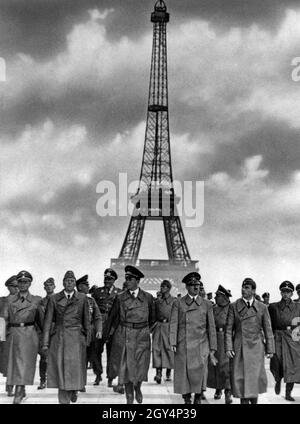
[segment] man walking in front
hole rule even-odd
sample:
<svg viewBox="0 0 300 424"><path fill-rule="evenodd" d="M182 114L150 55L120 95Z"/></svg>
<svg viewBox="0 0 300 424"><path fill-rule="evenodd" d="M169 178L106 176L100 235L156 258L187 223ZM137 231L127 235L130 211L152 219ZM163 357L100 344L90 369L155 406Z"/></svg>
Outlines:
<svg viewBox="0 0 300 424"><path fill-rule="evenodd" d="M58 388L58 399L60 404L68 404L77 400L77 391L84 389L86 382L86 349L87 343L86 339L89 333L90 322L89 317L89 305L88 300L85 294L75 291L76 279L72 271L67 271L64 277L63 282L64 290L50 297L47 306L45 316L43 332L43 349L48 352L48 365L47 388ZM50 340L50 332L54 321L55 327L54 333Z"/></svg>
<svg viewBox="0 0 300 424"><path fill-rule="evenodd" d="M127 289L122 293L116 297L107 323L106 332L106 337L108 337L112 328L116 328L114 336L120 340L120 344L121 350L120 355L119 380L119 384L125 384L126 399L128 404L132 404L135 398L138 403L143 403L143 397L141 387L143 381L148 381L148 371L150 363L151 350L150 333L150 329L155 321L155 313L154 300L152 295L142 290L139 286L140 280L144 275L140 270L128 264L125 268L125 277L127 285Z"/></svg>
<svg viewBox="0 0 300 424"><path fill-rule="evenodd" d="M187 294L173 303L170 321L170 343L171 349L175 354L174 381L174 392L182 394L185 404L192 404L191 394L194 393L194 404L201 404L201 391L206 388L206 381L208 361L209 355L212 362L217 363L213 353L217 350L216 332L213 311L213 306L210 301L203 299L199 294L201 282L199 273L193 272L185 276L182 281L186 286Z"/></svg>
<svg viewBox="0 0 300 424"><path fill-rule="evenodd" d="M295 383L300 383L300 344L298 340L294 340L293 335L293 329L299 325L300 317L300 304L291 300L294 290L294 285L289 281L285 281L279 285L281 296L280 302L270 304L269 309L275 340L275 354L271 359L270 364L270 368L275 380L275 393L280 395L281 387L281 381L283 377L286 384L286 388L285 399L289 401L295 401L291 394Z"/></svg>
<svg viewBox="0 0 300 424"><path fill-rule="evenodd" d="M250 278L246 278L242 284L242 297L230 305L226 324L225 343L225 350L228 357L232 362L232 379L231 377L233 397L240 398L240 404L257 404L258 400L258 394L267 392L267 377L264 363L265 349L264 341L262 335L265 339L267 357L272 358L274 351L274 339L271 326L271 322L267 306L255 299L256 283Z"/></svg>

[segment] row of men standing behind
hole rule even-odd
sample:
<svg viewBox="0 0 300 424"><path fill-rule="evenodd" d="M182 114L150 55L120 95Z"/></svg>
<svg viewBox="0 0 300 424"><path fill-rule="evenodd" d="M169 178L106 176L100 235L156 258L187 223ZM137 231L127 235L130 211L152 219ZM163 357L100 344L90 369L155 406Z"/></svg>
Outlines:
<svg viewBox="0 0 300 424"><path fill-rule="evenodd" d="M195 392L194 403L201 403L201 392L205 389L208 369L208 385L217 389L215 396L220 396L220 391L225 388L225 402L231 404L231 392L244 403L256 403L258 394L266 391L267 385L264 363L265 341L267 354L271 357L271 369L276 381L275 392L279 392L282 377L287 383L286 398L291 401L291 385L299 380L299 342L293 340L291 334L293 318L300 316L298 305L283 293L292 293L294 289L290 282L285 282L280 286L282 301L270 306L276 345L276 356L270 318L267 307L254 299L256 286L253 280L245 279L242 286L242 298L230 305L230 292L220 285L216 294L216 306L198 296L201 283L199 273L190 273L183 279L188 293L179 300L170 296L169 284L162 285L163 296L155 302L151 295L139 288L139 280L144 276L139 269L130 266L125 268L126 290L122 292L112 286L117 276L113 270L106 270L105 286L94 291L94 297L101 309L102 316L93 300L74 290L76 280L72 271L67 272L64 278L64 290L44 301L47 305L46 316L43 315L41 298L27 293L33 277L25 271L18 274L19 293L8 305L7 321L9 330L8 343L7 382L9 386L16 385L14 403L20 403L25 394L25 385L32 384L39 339L33 336L37 324L43 333L40 344L41 357L48 358L48 387L59 387L59 403L68 403L76 397L77 390L83 390L86 382L86 345L95 344L89 355L96 377L95 385L100 383L102 371L101 356L104 344L108 342L108 365L107 374L110 386L114 377L118 376L120 385L125 385L127 403L142 402L141 383L146 380L150 361L150 329L153 334L153 365L157 370L156 381L161 380L161 368L172 369L175 357L174 392L182 394L186 403L191 403L191 395ZM21 353L22 359L30 357L32 366L22 370L22 362L14 349L24 337L33 341L30 349L28 342ZM86 276L76 282L79 289L81 283L86 286ZM95 328L91 332L91 321Z"/></svg>

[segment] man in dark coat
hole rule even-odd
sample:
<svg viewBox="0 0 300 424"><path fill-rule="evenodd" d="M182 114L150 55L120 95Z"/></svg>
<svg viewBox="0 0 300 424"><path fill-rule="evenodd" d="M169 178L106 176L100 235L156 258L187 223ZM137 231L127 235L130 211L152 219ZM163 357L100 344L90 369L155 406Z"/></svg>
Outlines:
<svg viewBox="0 0 300 424"><path fill-rule="evenodd" d="M89 306L88 300L85 294L75 291L76 279L72 271L67 271L63 280L64 290L50 297L47 306L45 316L43 332L43 349L48 351L48 367L47 388L58 388L58 397L59 403L68 404L77 400L77 392L85 387L86 383L86 351L87 339L90 329ZM50 338L50 334L53 321L55 324L54 334Z"/></svg>
<svg viewBox="0 0 300 424"><path fill-rule="evenodd" d="M263 303L267 306L269 306L270 302L270 293L266 292L262 294Z"/></svg>
<svg viewBox="0 0 300 424"><path fill-rule="evenodd" d="M4 297L0 297L0 316L3 320L2 324L4 328L5 334L5 340L6 338L6 325L8 314L7 316L8 310L7 305L14 297L18 292L18 287L17 276L13 274L5 283L5 285L9 291L9 295ZM7 373L8 353L9 355L8 349L8 345L6 340L0 342L0 371L5 378ZM13 391L13 386L9 385L6 385L6 391L8 396L10 397L14 396Z"/></svg>
<svg viewBox="0 0 300 424"><path fill-rule="evenodd" d="M162 369L166 368L166 380L170 382L171 371L174 367L174 353L170 350L169 333L169 326L171 311L173 303L176 299L170 293L172 286L169 280L163 280L161 284L161 288L160 290L161 296L155 300L156 323L152 331L152 364L153 368L156 368L156 375L153 379L159 384L161 383L162 375Z"/></svg>
<svg viewBox="0 0 300 424"><path fill-rule="evenodd" d="M281 299L280 302L270 303L269 310L272 324L272 328L275 336L275 354L272 358L270 364L270 368L275 380L275 393L279 395L281 388L281 381L283 377L286 384L286 392L285 397L287 401L295 401L291 394L295 382L300 384L300 342L293 339L293 329L299 325L300 318L300 304L292 301L292 297L294 290L294 285L288 281L284 281L280 286Z"/></svg>
<svg viewBox="0 0 300 424"><path fill-rule="evenodd" d="M300 284L297 284L296 286L296 290L298 297L298 298L294 300L294 302L299 303L300 303Z"/></svg>
<svg viewBox="0 0 300 424"><path fill-rule="evenodd" d="M274 345L274 339L271 326L271 322L267 306L255 299L256 283L250 278L246 278L242 284L242 297L230 305L227 320L225 334L225 348L226 354L232 362L231 373L231 388L234 397L240 398L240 404L257 404L258 400L258 394L263 393L267 391L267 377L265 367L265 348L268 358L272 357L275 350ZM265 339L264 344L263 335Z"/></svg>
<svg viewBox="0 0 300 424"><path fill-rule="evenodd" d="M7 384L11 386L16 385L13 403L20 404L25 396L25 385L34 385L34 379L36 367L36 362L39 345L39 340L36 326L41 327L39 312L39 304L41 300L41 296L34 296L30 294L29 288L33 279L31 274L26 271L21 271L17 276L18 286L19 292L11 300L8 304L8 320L7 318L8 330L7 341L9 354L7 368Z"/></svg>
<svg viewBox="0 0 300 424"><path fill-rule="evenodd" d="M213 353L217 350L217 342L215 324L213 314L213 306L210 301L205 300L199 295L200 285L200 275L196 272L192 272L185 276L182 281L186 286L187 294L173 303L170 321L170 341L171 349L175 354L174 379L174 392L182 394L185 403L190 404L192 393L195 393L194 398L194 404L201 404L201 393L206 384L207 368L209 355L213 363L217 363Z"/></svg>
<svg viewBox="0 0 300 424"><path fill-rule="evenodd" d="M105 333L106 323L114 301L116 297L122 290L114 286L114 284L118 277L117 273L113 269L109 268L104 271L104 286L97 288L92 295L96 302L102 315L103 334ZM102 379L101 375L103 371L102 362L102 355L104 350L104 346L106 346L107 365L106 369L108 381L108 387L112 387L112 379L110 375L111 373L109 368L110 364L110 358L112 343L112 335L109 336L105 344L104 339L97 340L95 345L96 351L97 363L95 363L95 367L94 372L96 373L96 377L94 385L98 385Z"/></svg>
<svg viewBox="0 0 300 424"><path fill-rule="evenodd" d="M220 399L222 395L222 390L225 389L225 403L228 404L232 403L231 395L230 372L230 368L229 359L226 355L224 347L224 339L225 329L230 302L231 293L220 284L216 292L215 300L216 304L214 305L213 310L217 336L217 348L216 357L218 362L215 366L209 360L208 369L208 375L207 386L216 389L214 399Z"/></svg>
<svg viewBox="0 0 300 424"><path fill-rule="evenodd" d="M42 390L46 388L47 364L47 355L42 348L43 339L43 333L41 329L39 332L40 345L39 346L39 352L40 358L39 365L40 385L38 386L38 390ZM51 277L44 282L44 289L46 292L46 297L42 298L39 306L39 310L41 319L41 325L43 326L46 308L49 299L54 293L55 288L55 284L54 279Z"/></svg>
<svg viewBox="0 0 300 424"><path fill-rule="evenodd" d="M134 403L134 393L137 403L143 403L143 396L141 390L142 381L148 381L148 371L150 363L151 350L150 331L151 326L155 323L155 313L154 300L152 295L139 288L140 279L144 277L143 273L138 269L128 264L125 268L125 277L127 285L126 291L117 296L115 299L111 313L108 319L106 331L106 337L110 336L112 328L116 328L115 332L115 336L120 342L121 349L120 354L119 380L120 384L125 384L126 399L128 404Z"/></svg>
<svg viewBox="0 0 300 424"><path fill-rule="evenodd" d="M76 281L76 285L78 292L86 295L88 300L89 306L90 330L87 339L87 353L86 362L91 364L94 372L97 368L97 363L98 359L96 356L96 350L95 348L97 340L102 338L102 317L96 302L93 297L89 294L89 288L88 275L85 275ZM85 388L80 391L85 392Z"/></svg>

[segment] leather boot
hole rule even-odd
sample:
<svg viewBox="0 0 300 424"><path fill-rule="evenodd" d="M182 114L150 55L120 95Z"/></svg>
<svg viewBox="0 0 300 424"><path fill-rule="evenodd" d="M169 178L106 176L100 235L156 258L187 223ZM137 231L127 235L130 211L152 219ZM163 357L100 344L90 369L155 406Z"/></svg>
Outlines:
<svg viewBox="0 0 300 424"><path fill-rule="evenodd" d="M125 392L124 386L123 385L118 383L118 384L113 386L113 391L120 394L124 394Z"/></svg>
<svg viewBox="0 0 300 424"><path fill-rule="evenodd" d="M40 384L37 388L38 390L42 390L46 388L46 380L40 380Z"/></svg>
<svg viewBox="0 0 300 424"><path fill-rule="evenodd" d="M98 386L99 384L102 380L102 379L101 375L97 375L94 383L93 384L93 385Z"/></svg>
<svg viewBox="0 0 300 424"><path fill-rule="evenodd" d="M295 400L291 395L292 389L293 391L294 383L286 383L286 392L285 399L289 401L295 401Z"/></svg>
<svg viewBox="0 0 300 424"><path fill-rule="evenodd" d="M13 397L14 395L13 390L14 386L12 385L6 385L6 390L8 398L9 397Z"/></svg>
<svg viewBox="0 0 300 424"><path fill-rule="evenodd" d="M220 389L216 389L214 396L214 399L217 400L221 399L222 395L222 390Z"/></svg>
<svg viewBox="0 0 300 424"><path fill-rule="evenodd" d="M201 393L195 393L194 398L194 404L201 404Z"/></svg>
<svg viewBox="0 0 300 424"><path fill-rule="evenodd" d="M184 403L187 404L191 404L192 402L191 397L191 393L186 394L182 395L183 399L184 399Z"/></svg>
<svg viewBox="0 0 300 424"><path fill-rule="evenodd" d="M166 372L166 381L171 381L171 369L167 369Z"/></svg>
<svg viewBox="0 0 300 424"><path fill-rule="evenodd" d="M23 396L23 386L19 385L17 385L15 389L15 393L14 397L13 404L20 404L22 402Z"/></svg>
<svg viewBox="0 0 300 424"><path fill-rule="evenodd" d="M20 386L22 387L23 399L23 400L27 397L25 389L25 385L22 385L24 386Z"/></svg>
<svg viewBox="0 0 300 424"><path fill-rule="evenodd" d="M240 400L240 404L249 404L250 403L250 399L246 398L241 398Z"/></svg>
<svg viewBox="0 0 300 424"><path fill-rule="evenodd" d="M143 396L141 390L141 385L142 383L141 382L137 383L134 387L135 394L135 398L137 402L137 403L141 404L143 401Z"/></svg>
<svg viewBox="0 0 300 424"><path fill-rule="evenodd" d="M231 390L229 389L225 389L225 404L230 404L232 403Z"/></svg>
<svg viewBox="0 0 300 424"><path fill-rule="evenodd" d="M156 371L156 377L155 375L154 380L158 383L156 384L161 384L162 376L162 368L157 368Z"/></svg>
<svg viewBox="0 0 300 424"><path fill-rule="evenodd" d="M108 378L108 382L107 386L110 388L114 387L113 386L112 381L114 381L110 378Z"/></svg>
<svg viewBox="0 0 300 424"><path fill-rule="evenodd" d="M76 403L78 398L78 394L76 390L73 390L71 394L70 400L72 403Z"/></svg>
<svg viewBox="0 0 300 424"><path fill-rule="evenodd" d="M201 400L206 400L206 397L204 393L204 390L202 390L201 393Z"/></svg>
<svg viewBox="0 0 300 424"><path fill-rule="evenodd" d="M134 392L133 383L130 382L125 384L125 389L127 404L133 404L134 402Z"/></svg>
<svg viewBox="0 0 300 424"><path fill-rule="evenodd" d="M275 394L278 395L280 394L281 390L281 379L277 381L276 380L275 387Z"/></svg>
<svg viewBox="0 0 300 424"><path fill-rule="evenodd" d="M255 398L250 398L250 404L257 404L258 402L258 397L253 397Z"/></svg>

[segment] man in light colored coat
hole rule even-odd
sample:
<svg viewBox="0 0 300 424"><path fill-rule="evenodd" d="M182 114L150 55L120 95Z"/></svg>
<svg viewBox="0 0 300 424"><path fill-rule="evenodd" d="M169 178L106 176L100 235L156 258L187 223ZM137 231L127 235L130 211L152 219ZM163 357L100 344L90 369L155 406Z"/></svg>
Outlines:
<svg viewBox="0 0 300 424"><path fill-rule="evenodd" d="M200 285L201 285L199 272L192 272L185 276L182 281L186 286L187 294L174 302L172 308L170 320L170 342L171 350L175 353L174 374L174 392L182 394L185 403L189 404L192 403L191 395L194 393L194 404L201 404L201 393L206 382L208 358L210 356L212 363L217 363L213 353L217 350L217 342L215 325L213 313L213 306L210 301L203 299L199 294Z"/></svg>
<svg viewBox="0 0 300 424"><path fill-rule="evenodd" d="M265 361L264 357L266 352L268 359L273 356L275 349L270 317L267 306L261 302L255 299L256 283L250 278L246 278L242 284L242 297L230 305L227 318L225 338L225 350L228 357L232 361L231 368L232 374L231 379L233 396L239 398L241 404L257 404L258 400L258 395L267 391L267 377L264 363ZM263 335L265 339L265 345L264 343Z"/></svg>

